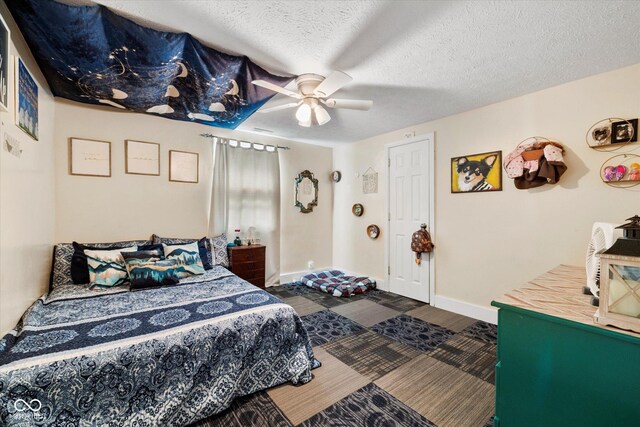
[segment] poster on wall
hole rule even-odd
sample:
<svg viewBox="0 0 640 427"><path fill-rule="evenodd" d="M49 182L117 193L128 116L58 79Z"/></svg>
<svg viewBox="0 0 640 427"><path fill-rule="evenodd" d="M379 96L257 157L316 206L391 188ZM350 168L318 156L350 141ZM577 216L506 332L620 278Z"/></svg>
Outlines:
<svg viewBox="0 0 640 427"><path fill-rule="evenodd" d="M8 81L9 77L9 50L10 32L3 18L0 15L0 111L8 111L8 91L9 85Z"/></svg>
<svg viewBox="0 0 640 427"><path fill-rule="evenodd" d="M26 67L20 58L16 56L16 66L15 77L16 85L16 125L35 140L38 141L38 86Z"/></svg>
<svg viewBox="0 0 640 427"><path fill-rule="evenodd" d="M149 175L160 176L160 162L159 158L160 154L160 144L156 143L130 140L125 140L125 172L128 174Z"/></svg>
<svg viewBox="0 0 640 427"><path fill-rule="evenodd" d="M378 193L378 174L373 168L369 167L362 176L363 186L363 193L367 194Z"/></svg>
<svg viewBox="0 0 640 427"><path fill-rule="evenodd" d="M497 191L502 191L502 151L495 151L493 152L483 153L451 158L451 193L459 193Z"/></svg>
<svg viewBox="0 0 640 427"><path fill-rule="evenodd" d="M70 175L74 175L106 177L111 177L111 146L110 142L104 141L99 141L77 138L69 138Z"/></svg>
<svg viewBox="0 0 640 427"><path fill-rule="evenodd" d="M174 150L169 150L169 181L177 182L198 183L199 179L199 157L198 153L187 152Z"/></svg>

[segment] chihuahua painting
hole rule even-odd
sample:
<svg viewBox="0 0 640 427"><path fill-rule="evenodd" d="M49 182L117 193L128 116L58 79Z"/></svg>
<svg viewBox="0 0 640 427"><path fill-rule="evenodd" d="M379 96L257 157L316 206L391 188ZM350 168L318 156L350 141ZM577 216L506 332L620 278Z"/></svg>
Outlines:
<svg viewBox="0 0 640 427"><path fill-rule="evenodd" d="M452 185L452 192L477 192L501 190L501 171L499 166L500 162L501 152L495 152L461 157L452 159L452 170L453 174L452 179L456 179L456 185ZM496 164L498 162L497 173L490 175ZM489 178L493 178L493 181Z"/></svg>

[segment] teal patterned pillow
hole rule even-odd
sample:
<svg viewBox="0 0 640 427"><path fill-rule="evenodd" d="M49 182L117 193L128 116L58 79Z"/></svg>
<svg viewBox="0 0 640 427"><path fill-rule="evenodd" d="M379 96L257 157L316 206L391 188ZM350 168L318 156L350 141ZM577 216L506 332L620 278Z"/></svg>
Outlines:
<svg viewBox="0 0 640 427"><path fill-rule="evenodd" d="M112 287L124 284L128 281L128 275L124 259L121 252L132 252L136 250L136 246L131 247L111 250L93 250L85 249L84 252L87 257L87 262L89 270L89 275L91 286L95 286Z"/></svg>
<svg viewBox="0 0 640 427"><path fill-rule="evenodd" d="M175 271L178 278L185 278L194 275L200 275L205 273L205 270L199 254L198 242L193 242L193 243L181 245L169 245L163 244L165 258L168 260L176 260L179 264Z"/></svg>
<svg viewBox="0 0 640 427"><path fill-rule="evenodd" d="M168 260L164 260L159 251L154 250L152 251L141 251L125 253L122 254L125 260L131 286L131 290L141 289L159 286L173 285L178 283L177 270L180 266L178 260L174 259Z"/></svg>

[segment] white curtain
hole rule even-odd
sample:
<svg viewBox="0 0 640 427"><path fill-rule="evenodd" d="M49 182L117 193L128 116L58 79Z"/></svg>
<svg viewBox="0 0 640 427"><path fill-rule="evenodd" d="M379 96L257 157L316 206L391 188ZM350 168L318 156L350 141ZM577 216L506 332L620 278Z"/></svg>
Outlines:
<svg viewBox="0 0 640 427"><path fill-rule="evenodd" d="M230 241L235 237L234 229L240 229L243 234L247 233L250 227L255 227L260 239L260 243L266 246L266 284L271 285L279 282L280 266L280 177L278 153L250 148L230 147L226 141L218 139L215 143L214 152L214 166L209 229L210 235L214 236L226 231Z"/></svg>

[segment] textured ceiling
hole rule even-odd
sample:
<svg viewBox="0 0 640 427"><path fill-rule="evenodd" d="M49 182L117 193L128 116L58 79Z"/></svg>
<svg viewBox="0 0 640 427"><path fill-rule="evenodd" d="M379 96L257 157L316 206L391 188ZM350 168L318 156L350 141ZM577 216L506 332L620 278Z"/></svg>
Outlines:
<svg viewBox="0 0 640 427"><path fill-rule="evenodd" d="M322 127L300 128L293 117L295 109L254 115L238 128L249 132L259 128L271 130L275 136L318 144L336 144L354 141L472 109L580 78L640 62L640 1L423 1L201 1L179 0L100 0L99 2L154 28L189 32L211 46L232 53L246 55L270 71L284 75L311 72L325 75L335 69L345 71L354 78L353 82L335 94L335 98L372 99L375 103L370 111L329 110L333 120ZM282 102L286 97L277 95L266 106Z"/></svg>

